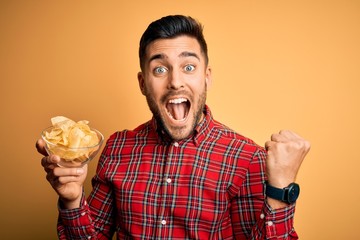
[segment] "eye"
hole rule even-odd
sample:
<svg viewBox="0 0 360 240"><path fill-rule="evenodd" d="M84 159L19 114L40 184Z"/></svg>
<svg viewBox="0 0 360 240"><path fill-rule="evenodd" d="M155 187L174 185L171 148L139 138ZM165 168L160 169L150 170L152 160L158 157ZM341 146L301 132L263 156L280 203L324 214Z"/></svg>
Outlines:
<svg viewBox="0 0 360 240"><path fill-rule="evenodd" d="M191 72L195 70L195 66L190 64L189 64L185 66L184 70L187 72Z"/></svg>
<svg viewBox="0 0 360 240"><path fill-rule="evenodd" d="M158 67L157 66L154 70L154 73L157 74L162 74L167 72L167 69L165 67L161 66Z"/></svg>

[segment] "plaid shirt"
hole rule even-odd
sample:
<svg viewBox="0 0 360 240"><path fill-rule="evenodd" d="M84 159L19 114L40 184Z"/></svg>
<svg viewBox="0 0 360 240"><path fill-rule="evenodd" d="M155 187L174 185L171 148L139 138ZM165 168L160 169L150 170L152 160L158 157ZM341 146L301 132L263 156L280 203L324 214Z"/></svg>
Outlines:
<svg viewBox="0 0 360 240"><path fill-rule="evenodd" d="M99 161L96 174L92 180L93 190L87 201L83 198L81 208L69 210L59 208L58 234L60 239L111 239L116 230L118 239L297 239L297 235L293 228L294 205L274 211L266 203L264 193L266 151L251 140L236 133L213 119L210 110L206 107L206 117L197 127L192 137L177 142L173 141L160 131L154 119L131 131L123 131L115 133L108 140Z"/></svg>

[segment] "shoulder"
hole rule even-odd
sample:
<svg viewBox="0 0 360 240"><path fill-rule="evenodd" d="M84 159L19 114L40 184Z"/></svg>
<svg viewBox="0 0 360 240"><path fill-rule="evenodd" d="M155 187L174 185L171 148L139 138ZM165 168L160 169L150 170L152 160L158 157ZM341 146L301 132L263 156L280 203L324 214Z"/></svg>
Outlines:
<svg viewBox="0 0 360 240"><path fill-rule="evenodd" d="M151 141L151 139L156 140L155 132L150 121L140 125L134 129L132 130L127 129L120 131L115 132L111 134L106 143L105 149L106 148L108 152L108 153L112 152L112 154L115 148L117 150L129 147L131 148L135 145L145 141Z"/></svg>
<svg viewBox="0 0 360 240"><path fill-rule="evenodd" d="M259 145L253 140L237 132L220 122L215 121L211 133L212 137L209 140L214 146L212 150L213 157L222 163L227 169L231 178L230 185L234 193L239 191L241 185L247 177L255 177L264 175L265 171L266 152L264 148Z"/></svg>
<svg viewBox="0 0 360 240"><path fill-rule="evenodd" d="M130 139L140 137L145 137L149 135L152 131L150 122L147 122L140 125L134 129L132 130L126 129L119 131L114 132L114 133L109 137L108 142L112 142L126 139Z"/></svg>
<svg viewBox="0 0 360 240"><path fill-rule="evenodd" d="M256 143L255 141L235 131L229 127L215 120L214 119L213 131L212 129L212 134L214 138L218 138L223 144L230 145L234 147L239 147L243 148L245 147L254 151L264 151L264 148Z"/></svg>

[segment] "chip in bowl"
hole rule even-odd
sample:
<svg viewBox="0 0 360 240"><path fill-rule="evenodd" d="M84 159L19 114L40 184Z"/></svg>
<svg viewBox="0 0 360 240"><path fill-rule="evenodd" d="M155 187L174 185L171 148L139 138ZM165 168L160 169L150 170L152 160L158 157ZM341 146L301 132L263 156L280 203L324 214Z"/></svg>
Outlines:
<svg viewBox="0 0 360 240"><path fill-rule="evenodd" d="M59 166L68 167L78 167L83 165L90 161L96 155L100 148L104 138L102 134L97 130L89 127L89 121L83 120L76 122L64 116L58 116L51 119L52 126L45 129L42 133L42 137L46 143L45 147L48 154L58 155L61 159Z"/></svg>

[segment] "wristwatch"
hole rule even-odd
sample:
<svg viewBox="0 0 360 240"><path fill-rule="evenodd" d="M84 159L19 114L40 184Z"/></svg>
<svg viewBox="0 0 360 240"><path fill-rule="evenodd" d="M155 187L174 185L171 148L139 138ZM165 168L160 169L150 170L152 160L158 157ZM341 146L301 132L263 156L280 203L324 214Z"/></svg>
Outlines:
<svg viewBox="0 0 360 240"><path fill-rule="evenodd" d="M288 186L284 188L277 188L272 186L267 182L266 181L265 191L266 195L271 198L282 201L289 204L295 203L299 195L300 191L300 187L298 184L294 183L292 183Z"/></svg>

